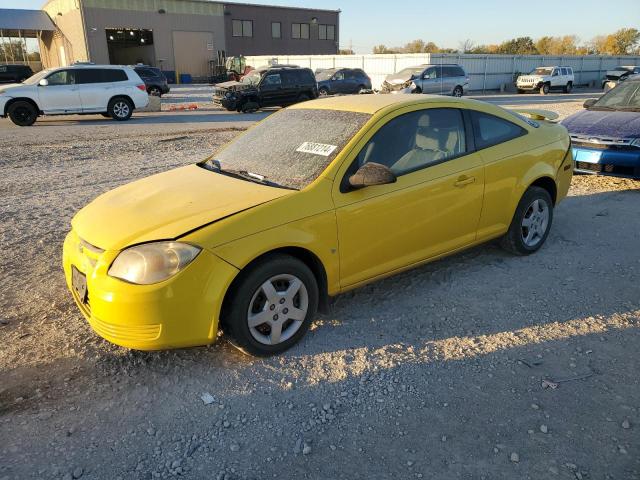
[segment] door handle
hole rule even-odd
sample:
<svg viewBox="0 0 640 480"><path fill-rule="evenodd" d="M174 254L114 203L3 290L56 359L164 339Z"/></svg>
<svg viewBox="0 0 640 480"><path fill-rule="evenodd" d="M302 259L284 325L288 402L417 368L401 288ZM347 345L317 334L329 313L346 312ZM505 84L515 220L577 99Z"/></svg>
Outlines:
<svg viewBox="0 0 640 480"><path fill-rule="evenodd" d="M460 176L456 182L455 181L454 186L459 187L463 187L470 184L475 182L475 177Z"/></svg>

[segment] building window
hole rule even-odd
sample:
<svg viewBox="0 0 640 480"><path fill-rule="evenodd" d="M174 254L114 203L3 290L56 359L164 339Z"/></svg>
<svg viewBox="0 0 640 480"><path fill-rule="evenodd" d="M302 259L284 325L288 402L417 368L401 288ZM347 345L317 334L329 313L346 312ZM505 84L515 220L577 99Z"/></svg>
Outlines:
<svg viewBox="0 0 640 480"><path fill-rule="evenodd" d="M281 23L279 22L272 22L271 24L272 34L272 38L276 38L277 39L281 38Z"/></svg>
<svg viewBox="0 0 640 480"><path fill-rule="evenodd" d="M232 37L253 37L253 21L249 20L232 20Z"/></svg>
<svg viewBox="0 0 640 480"><path fill-rule="evenodd" d="M308 23L292 23L292 27L291 36L292 39L309 39L309 27L310 27Z"/></svg>
<svg viewBox="0 0 640 480"><path fill-rule="evenodd" d="M335 26L333 25L328 25L320 24L319 27L319 39L322 40L335 40Z"/></svg>

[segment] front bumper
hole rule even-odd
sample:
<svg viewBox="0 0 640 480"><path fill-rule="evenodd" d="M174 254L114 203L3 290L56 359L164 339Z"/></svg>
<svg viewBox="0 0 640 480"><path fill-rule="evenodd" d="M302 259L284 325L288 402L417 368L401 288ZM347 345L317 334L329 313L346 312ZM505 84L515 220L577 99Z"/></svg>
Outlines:
<svg viewBox="0 0 640 480"><path fill-rule="evenodd" d="M156 350L210 344L216 339L219 316L224 296L238 270L205 249L185 269L169 279L154 285L136 285L108 276L107 271L119 251L98 251L82 241L72 230L65 239L63 250L63 265L66 282L78 307L96 333L110 342L128 348L142 350ZM85 301L79 297L72 285L72 266L86 276L87 296Z"/></svg>
<svg viewBox="0 0 640 480"><path fill-rule="evenodd" d="M573 155L575 162L575 171L582 173L597 174L622 177L636 179L640 179L640 149L627 150L619 149L606 149L592 148L581 146L573 146Z"/></svg>
<svg viewBox="0 0 640 480"><path fill-rule="evenodd" d="M1 96L0 97L0 117L5 117L6 115L5 109L8 102L13 97Z"/></svg>
<svg viewBox="0 0 640 480"><path fill-rule="evenodd" d="M521 84L523 83L517 83L516 86L517 89L520 90L530 91L537 90L542 86L543 82L540 82L536 83L527 83Z"/></svg>

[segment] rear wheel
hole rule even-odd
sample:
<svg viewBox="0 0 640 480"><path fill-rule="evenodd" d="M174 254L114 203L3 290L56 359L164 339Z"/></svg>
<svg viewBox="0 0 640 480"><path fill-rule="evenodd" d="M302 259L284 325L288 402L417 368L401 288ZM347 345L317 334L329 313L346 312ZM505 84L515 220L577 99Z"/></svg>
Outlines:
<svg viewBox="0 0 640 480"><path fill-rule="evenodd" d="M550 86L547 82L540 87L540 94L545 95L546 95L549 93L550 89Z"/></svg>
<svg viewBox="0 0 640 480"><path fill-rule="evenodd" d="M162 93L160 89L158 87L154 86L153 86L148 89L148 94L152 96L156 96L161 97Z"/></svg>
<svg viewBox="0 0 640 480"><path fill-rule="evenodd" d="M572 89L572 84L570 81L563 89L564 93L571 93Z"/></svg>
<svg viewBox="0 0 640 480"><path fill-rule="evenodd" d="M28 101L17 101L9 106L7 113L13 123L19 126L31 126L36 121L38 114L36 107Z"/></svg>
<svg viewBox="0 0 640 480"><path fill-rule="evenodd" d="M266 258L257 264L246 273L242 272L237 284L230 293L230 298L226 308L223 321L237 347L252 355L265 356L279 353L289 348L301 339L308 329L317 310L319 294L317 282L312 272L303 262L287 255L277 255Z"/></svg>
<svg viewBox="0 0 640 480"><path fill-rule="evenodd" d="M553 202L547 190L532 185L523 195L517 207L509 229L502 239L501 244L504 249L517 255L527 255L536 252L545 242L551 227L553 216Z"/></svg>
<svg viewBox="0 0 640 480"><path fill-rule="evenodd" d="M319 95L322 96L327 96L329 93L328 89L325 87L321 87L318 91Z"/></svg>
<svg viewBox="0 0 640 480"><path fill-rule="evenodd" d="M460 86L456 86L453 90L452 96L457 97L462 97L464 93L463 88Z"/></svg>
<svg viewBox="0 0 640 480"><path fill-rule="evenodd" d="M120 98L115 98L110 101L108 106L107 113L114 119L118 121L124 121L128 120L131 116L133 112L133 106L130 100L122 97L118 97Z"/></svg>

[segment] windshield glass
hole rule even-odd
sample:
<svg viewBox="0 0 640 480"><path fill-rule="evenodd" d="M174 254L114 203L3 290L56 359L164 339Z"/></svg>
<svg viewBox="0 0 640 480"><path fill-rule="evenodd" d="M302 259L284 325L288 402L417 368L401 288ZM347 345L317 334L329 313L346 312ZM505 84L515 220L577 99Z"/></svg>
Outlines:
<svg viewBox="0 0 640 480"><path fill-rule="evenodd" d="M598 99L590 109L596 109L601 108L605 109L630 110L640 109L640 81L627 81L621 83L617 86Z"/></svg>
<svg viewBox="0 0 640 480"><path fill-rule="evenodd" d="M51 73L52 70L43 70L28 78L28 79L24 80L23 84L29 85L33 85L37 84L40 80L50 73Z"/></svg>
<svg viewBox="0 0 640 480"><path fill-rule="evenodd" d="M535 69L535 70L531 72L531 75L551 75L553 70L553 68L545 67L540 67Z"/></svg>
<svg viewBox="0 0 640 480"><path fill-rule="evenodd" d="M319 176L354 135L358 132L371 116L363 113L328 110L298 109L286 109L270 116L250 129L212 156L210 161L218 161L223 170L242 171L261 176L266 180L287 188L302 189Z"/></svg>
<svg viewBox="0 0 640 480"><path fill-rule="evenodd" d="M329 70L324 70L316 74L316 80L318 81L327 80L331 78L335 73L338 70L332 69L327 69Z"/></svg>
<svg viewBox="0 0 640 480"><path fill-rule="evenodd" d="M243 77L241 81L243 84L256 85L258 84L261 78L262 74L263 73L257 70L253 70Z"/></svg>
<svg viewBox="0 0 640 480"><path fill-rule="evenodd" d="M392 75L394 77L416 77L420 75L424 69L423 67L409 67L411 68L406 68Z"/></svg>

